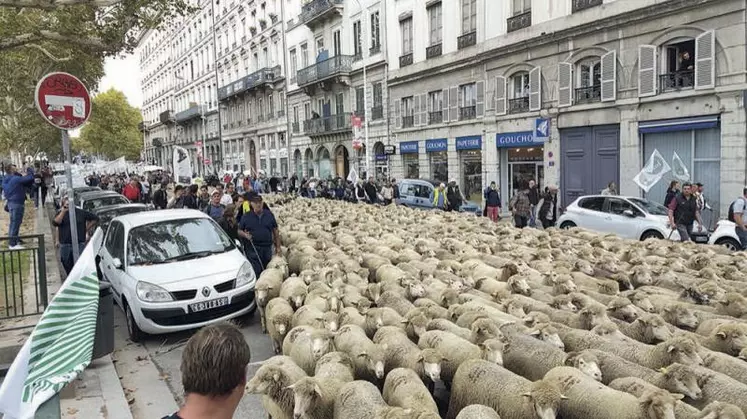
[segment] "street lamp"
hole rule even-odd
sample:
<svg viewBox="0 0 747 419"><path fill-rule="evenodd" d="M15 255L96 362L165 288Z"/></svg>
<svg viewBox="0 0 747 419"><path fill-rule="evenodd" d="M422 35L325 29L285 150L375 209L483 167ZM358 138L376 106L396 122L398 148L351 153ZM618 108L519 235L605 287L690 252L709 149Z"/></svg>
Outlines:
<svg viewBox="0 0 747 419"><path fill-rule="evenodd" d="M363 73L364 93L364 143L366 150L365 156L367 177L371 177L371 148L369 144L369 117L367 107L368 90L367 75L366 53L363 47L366 36L365 30L367 21L368 9L364 8L359 0L355 0L362 12L361 33L361 47L363 50L361 53L363 64L362 69Z"/></svg>

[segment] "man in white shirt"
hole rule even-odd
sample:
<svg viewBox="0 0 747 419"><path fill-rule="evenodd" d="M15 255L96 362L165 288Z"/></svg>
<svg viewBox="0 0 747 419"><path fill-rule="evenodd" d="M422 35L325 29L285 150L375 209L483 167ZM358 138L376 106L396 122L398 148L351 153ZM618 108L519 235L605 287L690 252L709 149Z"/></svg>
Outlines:
<svg viewBox="0 0 747 419"><path fill-rule="evenodd" d="M739 239L743 250L747 250L747 221L744 217L745 210L747 209L747 186L743 190L743 195L731 203L729 210L728 219L735 223L735 232Z"/></svg>
<svg viewBox="0 0 747 419"><path fill-rule="evenodd" d="M233 200L232 196L234 192L234 185L232 182L228 182L226 186L225 192L222 196L220 202L220 204L225 205L223 206L228 205L233 203Z"/></svg>

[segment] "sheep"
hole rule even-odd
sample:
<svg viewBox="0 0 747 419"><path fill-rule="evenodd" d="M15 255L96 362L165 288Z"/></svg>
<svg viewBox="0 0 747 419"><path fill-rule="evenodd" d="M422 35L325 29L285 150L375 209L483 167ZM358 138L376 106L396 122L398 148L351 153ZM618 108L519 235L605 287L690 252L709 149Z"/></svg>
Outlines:
<svg viewBox="0 0 747 419"><path fill-rule="evenodd" d="M292 324L294 328L301 325L309 325L316 328L325 328L333 332L337 330L339 324L338 319L339 315L333 311L323 312L315 307L303 305L292 315Z"/></svg>
<svg viewBox="0 0 747 419"><path fill-rule="evenodd" d="M429 321L426 327L426 330L439 330L449 332L466 340L471 340L471 331L472 330L460 327L448 320L444 319L434 319Z"/></svg>
<svg viewBox="0 0 747 419"><path fill-rule="evenodd" d="M727 293L724 299L716 303L716 313L726 315L737 318L747 317L747 298L737 293Z"/></svg>
<svg viewBox="0 0 747 419"><path fill-rule="evenodd" d="M388 307L381 307L377 308L373 308L368 310L366 317L365 329L367 336L371 337L375 334L377 329L384 326L397 326L404 329L405 325L405 319L394 310Z"/></svg>
<svg viewBox="0 0 747 419"><path fill-rule="evenodd" d="M669 419L674 418L674 406L677 399L669 393L661 389L645 393L643 397L637 398L629 394L612 389L590 378L575 368L565 367L556 367L547 373L544 380L556 384L568 399L560 404L559 412L562 417L573 418L594 418L613 417L617 419Z"/></svg>
<svg viewBox="0 0 747 419"><path fill-rule="evenodd" d="M660 313L663 319L667 322L677 327L687 330L692 330L696 329L699 323L699 319L697 318L692 310L686 307L681 303L671 303L666 305L661 309Z"/></svg>
<svg viewBox="0 0 747 419"><path fill-rule="evenodd" d="M417 345L421 349L436 349L444 358L441 365L441 380L448 383L451 382L459 366L468 359L484 359L492 363L503 364L503 350L504 346L503 342L493 339L489 339L480 345L476 345L468 341L448 332L434 330L425 332L420 338Z"/></svg>
<svg viewBox="0 0 747 419"><path fill-rule="evenodd" d="M309 375L313 374L317 360L321 358L326 353L334 351L332 332L325 329L315 329L310 332L305 332L296 336L294 341L288 346L288 352L284 352L283 354L291 357L297 365L303 369ZM284 344L283 351L287 350Z"/></svg>
<svg viewBox="0 0 747 419"><path fill-rule="evenodd" d="M292 319L294 314L293 309L289 303L283 298L278 297L269 301L267 305L266 312L269 322L267 325L268 333L272 341L274 352L278 355L281 351L281 346L286 334L292 328Z"/></svg>
<svg viewBox="0 0 747 419"><path fill-rule="evenodd" d="M475 404L485 405L493 409L501 418L532 419L536 418L543 419L555 418L564 398L557 386L544 381L533 382L513 373L498 365L479 359L473 359L465 362L460 366L454 378L446 419L455 419L458 413L467 406Z"/></svg>
<svg viewBox="0 0 747 419"><path fill-rule="evenodd" d="M334 344L336 349L347 354L353 360L355 375L356 378L372 379L380 379L384 378L385 366L385 350L368 338L365 331L359 327L354 325L345 325L338 330L337 334L334 338Z"/></svg>
<svg viewBox="0 0 747 419"><path fill-rule="evenodd" d="M574 283L579 287L609 295L615 295L619 294L619 286L616 281L608 279L600 279L592 277L581 272L572 272L571 275Z"/></svg>
<svg viewBox="0 0 747 419"><path fill-rule="evenodd" d="M503 367L532 381L541 380L548 371L557 366L567 365L568 356L563 350L527 335L508 333L506 337L506 343L503 354ZM584 367L584 372L601 381L601 373L593 355L587 352L585 357L578 356L572 361Z"/></svg>
<svg viewBox="0 0 747 419"><path fill-rule="evenodd" d="M294 418L321 419L326 419L333 415L335 399L340 389L347 382L334 377L304 377L287 388L293 391L295 401L293 412Z"/></svg>
<svg viewBox="0 0 747 419"><path fill-rule="evenodd" d="M281 285L285 274L279 269L267 268L260 275L255 286L255 299L260 314L261 324L261 329L263 333L267 333L266 322L266 314L265 310L269 301L279 296Z"/></svg>
<svg viewBox="0 0 747 419"><path fill-rule="evenodd" d="M269 359L257 371L254 376L247 383L245 387L245 392L249 394L259 394L263 395L262 400L263 407L273 419L289 419L293 418L294 404L293 390L288 387L306 376L306 373L298 366L291 361L284 358L280 360Z"/></svg>
<svg viewBox="0 0 747 419"><path fill-rule="evenodd" d="M410 369L406 368L395 368L388 373L385 380L383 388L383 397L387 404L419 412L432 412L438 417L438 408L434 400L418 375Z"/></svg>
<svg viewBox="0 0 747 419"><path fill-rule="evenodd" d="M394 416L397 418L406 418L413 413L401 408L394 408L387 405L377 387L366 381L353 381L343 385L340 389L334 403L333 414L332 419L363 419L380 418L393 419L390 413L398 413L402 416Z"/></svg>
<svg viewBox="0 0 747 419"><path fill-rule="evenodd" d="M280 290L280 297L288 301L294 309L300 308L304 303L307 292L307 285L301 278L295 277L291 277L286 280L283 283Z"/></svg>
<svg viewBox="0 0 747 419"><path fill-rule="evenodd" d="M491 408L487 406L475 404L473 405L469 405L462 409L456 417L456 419L501 419L495 411Z"/></svg>
<svg viewBox="0 0 747 419"><path fill-rule="evenodd" d="M637 377L625 377L616 379L609 383L609 387L615 390L625 392L637 397L642 397L646 392L655 391L659 388ZM679 400L684 396L677 394L672 395L676 400L674 410L674 417L685 419L697 419L700 415L700 411L697 409Z"/></svg>
<svg viewBox="0 0 747 419"><path fill-rule="evenodd" d="M690 404L697 408L701 409L711 402L715 401L726 402L734 405L738 407L747 415L747 399L744 398L747 393L747 385L721 373L715 372L704 367L694 366L686 366L684 367L698 377L698 382L702 391L702 397L691 401Z"/></svg>
<svg viewBox="0 0 747 419"><path fill-rule="evenodd" d="M314 377L321 378L336 378L348 382L354 380L352 361L346 353L334 351L336 352L328 352L319 359L316 364L314 373Z"/></svg>
<svg viewBox="0 0 747 419"><path fill-rule="evenodd" d="M627 323L616 319L612 319L613 322L623 334L637 341L648 344L655 344L664 341L673 337L673 333L661 316L654 314L644 314L631 323Z"/></svg>
<svg viewBox="0 0 747 419"><path fill-rule="evenodd" d="M339 323L338 328L348 324L353 324L362 328L366 328L366 317L359 312L358 309L351 307L346 307L339 313L338 317Z"/></svg>
<svg viewBox="0 0 747 419"><path fill-rule="evenodd" d="M704 408L701 412L699 419L745 419L745 414L737 407L727 403L713 402Z"/></svg>
<svg viewBox="0 0 747 419"><path fill-rule="evenodd" d="M747 363L740 359L718 352L707 350L702 351L703 366L726 375L740 382L747 384Z"/></svg>
<svg viewBox="0 0 747 419"><path fill-rule="evenodd" d="M717 326L704 338L700 340L700 344L705 347L714 351L721 352L735 356L739 356L741 350L747 348L747 325L735 322L728 322Z"/></svg>
<svg viewBox="0 0 747 419"><path fill-rule="evenodd" d="M391 291L382 292L379 298L376 302L378 307L388 307L395 310L400 316L405 316L409 311L415 307L412 303L403 297L403 296Z"/></svg>
<svg viewBox="0 0 747 419"><path fill-rule="evenodd" d="M417 341L422 334L427 330L427 326L430 320L427 316L421 313L414 312L414 309L413 312L408 314L405 320L403 320L405 327L405 331L408 337L409 338L414 341Z"/></svg>
<svg viewBox="0 0 747 419"><path fill-rule="evenodd" d="M624 297L616 297L607 304L608 314L609 317L627 322L632 322L638 318L638 311L631 301Z"/></svg>
<svg viewBox="0 0 747 419"><path fill-rule="evenodd" d="M608 319L605 306L592 305L581 310L577 313L573 313L560 310L554 310L548 314L548 315L552 321L564 324L576 329L582 329L589 330L601 323L610 320Z"/></svg>

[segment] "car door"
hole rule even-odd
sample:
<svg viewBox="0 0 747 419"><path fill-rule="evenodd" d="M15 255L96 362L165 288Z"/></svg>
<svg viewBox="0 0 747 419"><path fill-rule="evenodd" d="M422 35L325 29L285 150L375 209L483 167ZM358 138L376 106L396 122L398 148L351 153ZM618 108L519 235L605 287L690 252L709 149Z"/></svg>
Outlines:
<svg viewBox="0 0 747 419"><path fill-rule="evenodd" d="M403 205L410 206L415 206L416 202L416 193L417 189L415 185L411 182L406 181L401 185L400 190L400 194L401 198L400 199Z"/></svg>
<svg viewBox="0 0 747 419"><path fill-rule="evenodd" d="M636 240L640 238L640 221L643 216L640 210L633 205L627 200L615 197L607 197L605 207L606 214L605 219L606 223L606 231L617 235L621 237ZM633 217L625 215L625 211L632 211Z"/></svg>
<svg viewBox="0 0 747 419"><path fill-rule="evenodd" d="M579 227L598 232L607 232L605 222L606 215L604 211L605 199L604 197L587 197L580 200L578 204L578 214L577 219Z"/></svg>
<svg viewBox="0 0 747 419"><path fill-rule="evenodd" d="M118 259L124 263L123 257L124 255L124 228L122 224L118 222L112 222L109 227L105 242L102 248L102 256L100 264L100 268L106 279L111 283L113 292L118 301L121 303L122 287L122 278L123 270L115 267L114 263L114 259Z"/></svg>
<svg viewBox="0 0 747 419"><path fill-rule="evenodd" d="M432 185L427 183L425 184L418 185L418 203L420 207L425 208L433 208L433 203L434 189Z"/></svg>

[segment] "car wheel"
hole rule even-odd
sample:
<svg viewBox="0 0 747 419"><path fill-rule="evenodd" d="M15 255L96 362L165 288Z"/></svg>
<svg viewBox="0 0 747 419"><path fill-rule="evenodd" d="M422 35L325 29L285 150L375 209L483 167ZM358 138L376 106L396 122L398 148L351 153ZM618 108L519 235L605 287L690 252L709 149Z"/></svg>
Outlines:
<svg viewBox="0 0 747 419"><path fill-rule="evenodd" d="M126 322L129 338L131 341L136 343L141 341L144 338L145 334L139 327L136 322L132 313L130 306L125 302L124 306L125 308L125 312Z"/></svg>
<svg viewBox="0 0 747 419"><path fill-rule="evenodd" d="M578 226L573 222L569 221L565 221L560 225L560 229L565 229L565 230L573 228Z"/></svg>
<svg viewBox="0 0 747 419"><path fill-rule="evenodd" d="M646 231L641 237L641 241L644 241L650 239L663 239L664 237L660 232L656 231Z"/></svg>
<svg viewBox="0 0 747 419"><path fill-rule="evenodd" d="M728 238L722 238L716 241L715 244L718 245L723 246L732 251L736 251L741 250L741 245L737 240L730 238L726 237Z"/></svg>

